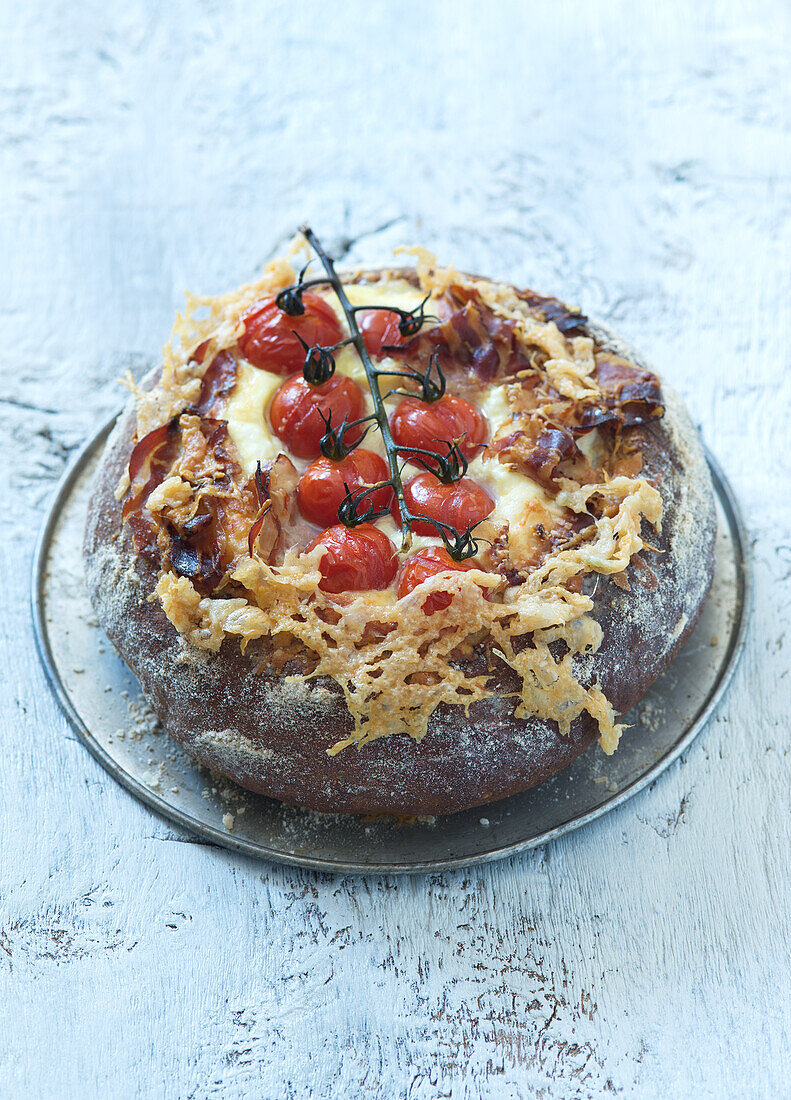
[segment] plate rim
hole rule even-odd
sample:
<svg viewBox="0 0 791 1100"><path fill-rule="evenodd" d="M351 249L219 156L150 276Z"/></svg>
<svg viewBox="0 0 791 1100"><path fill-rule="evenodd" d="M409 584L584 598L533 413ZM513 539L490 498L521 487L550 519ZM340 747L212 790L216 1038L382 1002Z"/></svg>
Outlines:
<svg viewBox="0 0 791 1100"><path fill-rule="evenodd" d="M751 552L747 532L738 502L721 467L704 443L703 447L716 495L725 515L736 561L737 613L730 634L729 643L708 701L682 737L631 783L598 805L539 835L474 855L396 863L381 862L365 863L287 853L241 838L191 816L152 791L118 764L114 757L95 739L81 717L57 669L44 614L47 552L61 510L59 505L67 498L87 459L105 442L121 414L120 409L81 445L57 483L38 535L32 559L31 608L37 650L49 685L60 708L83 745L117 783L159 816L223 848L277 864L339 874L424 874L495 862L544 845L597 820L634 797L666 771L688 748L720 704L743 651L753 596Z"/></svg>

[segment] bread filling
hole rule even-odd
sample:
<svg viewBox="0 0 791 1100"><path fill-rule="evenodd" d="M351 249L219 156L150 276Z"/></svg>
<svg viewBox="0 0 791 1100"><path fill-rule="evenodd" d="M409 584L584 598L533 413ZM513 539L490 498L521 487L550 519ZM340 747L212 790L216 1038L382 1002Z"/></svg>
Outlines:
<svg viewBox="0 0 791 1100"><path fill-rule="evenodd" d="M297 280L287 260L271 264L260 281L222 298L190 298L165 351L162 378L153 391L138 397L138 442L125 492L124 517L132 526L137 549L161 562L157 595L169 620L189 644L217 653L225 637L238 638L243 646L288 638L311 657L312 667L288 678L331 677L343 691L355 729L330 752L402 732L420 741L440 703L467 707L489 694L487 671L469 673L471 657L508 663L522 680L514 714L554 720L563 734L584 710L598 722L602 749L614 752L622 727L598 686L581 681L577 657L597 650L602 638L583 579L593 573L617 576L644 547L642 521L659 530L663 507L658 489L639 476L640 458L628 446L628 427L662 411L653 377L597 348L577 314L554 301L439 267L429 254L418 252L416 280L399 271L349 275L345 288L353 307L384 306L413 311L424 301L428 319L411 341L379 356L379 363L395 371L435 353L445 358L448 392L458 392L486 418L486 445L470 458L465 477L491 497L492 509L474 528L480 551L464 569L435 573L399 598L400 577L411 556L444 545L439 533L413 533L409 546L398 550L400 527L389 513L374 520L400 558L394 577L376 589L326 590L326 547L309 548L320 527L299 514L296 485L312 461L292 451L273 431L272 402L289 377L250 363L241 350L246 313ZM361 388L368 414L374 409L363 365L353 346L335 353L335 378L348 378ZM361 446L385 457L381 435L372 431ZM319 293L348 330L331 290ZM403 393L386 399L389 414L407 399Z"/></svg>

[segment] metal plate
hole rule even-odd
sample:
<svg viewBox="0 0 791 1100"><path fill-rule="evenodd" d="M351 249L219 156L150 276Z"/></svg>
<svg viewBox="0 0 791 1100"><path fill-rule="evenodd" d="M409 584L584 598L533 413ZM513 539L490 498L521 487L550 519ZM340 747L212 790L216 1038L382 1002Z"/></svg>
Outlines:
<svg viewBox="0 0 791 1100"><path fill-rule="evenodd" d="M631 726L615 756L606 757L595 744L569 768L537 788L483 808L406 825L345 815L323 815L291 808L212 777L153 723L137 682L106 639L91 608L83 580L82 537L91 480L112 421L85 446L63 478L41 532L33 567L33 615L40 655L58 701L84 744L115 779L156 812L222 846L274 861L343 872L424 872L498 859L547 842L612 810L650 783L686 749L714 709L729 680L743 645L749 586L744 529L730 489L718 466L709 458L718 504L717 565L713 588L696 629L672 665L625 718Z"/></svg>

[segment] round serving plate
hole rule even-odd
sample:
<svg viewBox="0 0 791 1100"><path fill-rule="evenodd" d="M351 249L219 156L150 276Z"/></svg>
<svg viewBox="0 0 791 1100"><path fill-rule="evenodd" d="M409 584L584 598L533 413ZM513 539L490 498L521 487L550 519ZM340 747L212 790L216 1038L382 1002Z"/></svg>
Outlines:
<svg viewBox="0 0 791 1100"><path fill-rule="evenodd" d="M649 784L685 750L711 714L726 687L742 648L749 592L745 534L736 503L720 469L709 456L718 512L717 562L712 591L693 633L671 666L624 719L629 726L615 755L607 758L595 744L558 776L524 793L486 806L450 816L401 822L299 810L246 791L196 765L156 724L135 679L104 635L90 604L83 579L82 538L91 480L113 420L82 449L60 483L40 534L33 567L33 618L41 659L60 705L85 746L120 784L161 815L217 844L272 861L342 872L426 872L498 859L550 841L614 809Z"/></svg>

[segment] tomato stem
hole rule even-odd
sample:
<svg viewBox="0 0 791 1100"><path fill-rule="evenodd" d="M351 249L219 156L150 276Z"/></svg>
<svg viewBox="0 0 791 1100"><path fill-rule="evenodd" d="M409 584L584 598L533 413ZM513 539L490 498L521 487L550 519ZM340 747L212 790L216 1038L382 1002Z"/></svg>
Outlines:
<svg viewBox="0 0 791 1100"><path fill-rule="evenodd" d="M393 490L397 502L402 535L401 553L407 551L412 543L411 523L420 520L434 527L450 555L458 562L477 555L478 544L469 525L463 532L432 518L412 513L406 502L399 461L399 448L394 442L384 401L379 382L380 377L406 376L422 384L425 401L437 400L445 391L445 380L436 358L432 356L425 373L380 370L372 362L356 319L356 313L367 308L351 305L333 261L309 226L305 225L299 229L323 265L327 278L303 282L304 268L297 284L281 292L277 303L283 302L287 312L301 302L301 290L309 285L330 284L342 308L351 336L345 343L353 345L364 367L375 411L367 418L376 422L383 440L390 477L389 481L348 493L339 510L339 520L348 526L370 521L385 513L375 511L371 505L360 513L357 506L371 493L389 485ZM450 480L456 480L466 472L466 460L457 456L457 441L450 441L447 455L423 450L419 453L436 461L438 469ZM390 311L401 316L399 328L403 337L415 335L428 317L424 311L429 294L415 311L409 312L394 308ZM437 371L438 381L434 382L430 377L432 367ZM324 349L312 348L309 353L315 356ZM341 425L341 443L343 431L353 426Z"/></svg>
<svg viewBox="0 0 791 1100"><path fill-rule="evenodd" d="M380 389L378 372L370 358L353 309L332 261L309 226L304 225L301 231L321 261L344 313L356 351L364 367L374 407L375 416L384 444L388 466L401 520L402 542L402 551L408 550L411 545L411 516L405 499L396 446L391 433L387 412Z"/></svg>

